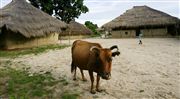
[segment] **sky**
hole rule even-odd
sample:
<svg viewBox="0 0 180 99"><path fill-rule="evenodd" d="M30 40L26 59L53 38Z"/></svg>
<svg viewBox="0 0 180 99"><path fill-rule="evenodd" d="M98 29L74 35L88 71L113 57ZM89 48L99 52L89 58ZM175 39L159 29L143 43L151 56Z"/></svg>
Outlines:
<svg viewBox="0 0 180 99"><path fill-rule="evenodd" d="M99 27L126 12L126 10L133 8L133 6L141 6L145 5L157 10L159 10L168 14L172 16L174 16L180 18L180 0L84 0L84 4L89 8L89 12L85 13L86 14L81 14L81 16L75 21L82 23L83 25L85 21L89 21L93 22L93 23L98 25ZM12 0L0 0L0 8L1 8L8 4Z"/></svg>

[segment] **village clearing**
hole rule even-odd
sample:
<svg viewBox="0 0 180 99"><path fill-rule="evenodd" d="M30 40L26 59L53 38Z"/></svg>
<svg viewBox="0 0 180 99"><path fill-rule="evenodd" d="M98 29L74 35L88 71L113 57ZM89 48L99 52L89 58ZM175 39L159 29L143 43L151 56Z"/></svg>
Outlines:
<svg viewBox="0 0 180 99"><path fill-rule="evenodd" d="M87 71L85 71L85 75L88 80L87 82L82 82L80 73L79 69L77 75L77 80L75 81L72 80L72 75L70 71L71 67L71 47L65 47L64 49L50 50L47 52L35 55L33 54L24 55L17 57L10 58L8 57L0 57L0 68L13 68L17 70L19 69L28 71L29 76L33 76L35 72L37 74L51 73L53 77L60 81L49 88L53 90L51 98L55 99L64 98L64 99L68 98L89 99L180 99L180 41L175 38L143 38L143 45L138 45L138 39L85 39L83 40L100 43L104 47L110 48L113 45L118 45L119 49L121 53L120 56L113 58L112 69L112 78L108 81L100 79L100 87L106 90L100 93L92 94L88 91L90 91L90 79ZM69 44L68 39L67 41L63 40L60 44ZM72 44L73 40L69 43ZM75 95L73 96L67 96L69 95Z"/></svg>

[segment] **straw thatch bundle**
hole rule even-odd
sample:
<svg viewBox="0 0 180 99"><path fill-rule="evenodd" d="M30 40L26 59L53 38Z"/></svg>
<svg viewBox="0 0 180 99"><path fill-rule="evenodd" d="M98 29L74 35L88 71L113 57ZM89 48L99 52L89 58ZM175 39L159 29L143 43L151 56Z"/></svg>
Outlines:
<svg viewBox="0 0 180 99"><path fill-rule="evenodd" d="M82 24L79 23L74 21L71 21L68 26L68 28L64 33L63 31L62 35L90 35L94 33L88 28Z"/></svg>
<svg viewBox="0 0 180 99"><path fill-rule="evenodd" d="M47 35L51 33L60 33L62 29L66 28L67 26L65 23L57 19L52 17L40 10L34 7L30 4L25 1L27 0L12 0L12 2L0 10L0 27L1 29L5 28L8 30L13 31L10 33L19 33L26 37L27 38L34 37L38 37Z"/></svg>
<svg viewBox="0 0 180 99"><path fill-rule="evenodd" d="M118 28L122 29L127 28L125 29L130 28L136 28L140 27L138 28L154 27L165 26L179 24L180 22L180 20L177 18L169 15L165 13L151 8L147 6L134 6L132 9L128 10L123 14L109 22L103 25L102 27L106 29L118 29Z"/></svg>

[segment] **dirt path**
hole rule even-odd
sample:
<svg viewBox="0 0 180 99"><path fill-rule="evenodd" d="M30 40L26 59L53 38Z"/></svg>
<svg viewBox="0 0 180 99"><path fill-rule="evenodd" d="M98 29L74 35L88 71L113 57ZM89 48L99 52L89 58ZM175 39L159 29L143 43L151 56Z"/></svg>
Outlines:
<svg viewBox="0 0 180 99"><path fill-rule="evenodd" d="M167 38L162 39L156 38L143 39L143 45L138 45L138 39L85 39L88 41L101 43L103 47L109 47L113 45L118 45L121 52L120 56L113 59L112 73L112 77L109 81L101 80L100 82L101 88L107 89L104 92L93 95L89 93L90 85L90 81L89 77L88 72L85 72L85 76L89 80L86 82L81 81L79 69L77 74L78 78L77 82L72 80L72 75L70 72L71 56L71 52L70 47L60 50L51 51L38 55L28 55L11 60L13 62L13 66L17 67L23 64L25 68L30 67L30 72L35 73L33 72L42 73L49 71L51 72L55 78L60 78L64 77L69 83L63 90L70 89L76 91L80 93L83 99L93 98L102 99L147 99L151 98L166 99L179 99L180 97L180 54L180 41L175 39ZM55 92L58 94L61 90L61 88ZM68 43L68 41L62 41L62 43Z"/></svg>

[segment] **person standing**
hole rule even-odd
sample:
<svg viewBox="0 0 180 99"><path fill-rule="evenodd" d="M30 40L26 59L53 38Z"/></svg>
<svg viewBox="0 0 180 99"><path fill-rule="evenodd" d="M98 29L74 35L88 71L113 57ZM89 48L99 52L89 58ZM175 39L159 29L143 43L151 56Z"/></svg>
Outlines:
<svg viewBox="0 0 180 99"><path fill-rule="evenodd" d="M142 35L143 35L141 31L140 30L139 37L139 44L142 45Z"/></svg>

